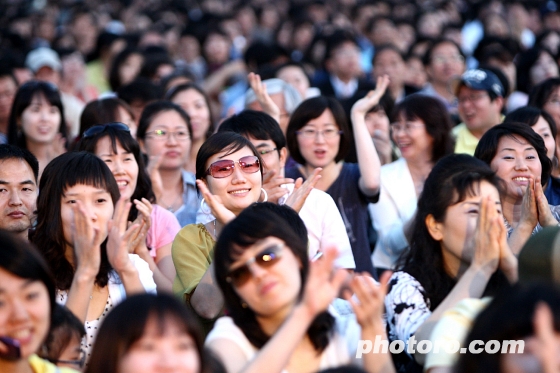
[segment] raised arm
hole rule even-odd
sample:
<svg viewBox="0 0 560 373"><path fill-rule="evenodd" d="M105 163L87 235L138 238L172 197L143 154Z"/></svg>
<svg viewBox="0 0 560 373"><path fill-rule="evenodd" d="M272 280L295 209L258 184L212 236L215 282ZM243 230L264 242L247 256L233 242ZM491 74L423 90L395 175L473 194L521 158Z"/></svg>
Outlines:
<svg viewBox="0 0 560 373"><path fill-rule="evenodd" d="M378 104L381 97L385 92L389 83L389 79L387 75L377 78L376 89L371 91L364 97L356 102L351 109L351 117L358 162L361 175L359 182L360 190L367 196L374 196L379 192L381 163L370 135L365 122L365 116L368 110Z"/></svg>

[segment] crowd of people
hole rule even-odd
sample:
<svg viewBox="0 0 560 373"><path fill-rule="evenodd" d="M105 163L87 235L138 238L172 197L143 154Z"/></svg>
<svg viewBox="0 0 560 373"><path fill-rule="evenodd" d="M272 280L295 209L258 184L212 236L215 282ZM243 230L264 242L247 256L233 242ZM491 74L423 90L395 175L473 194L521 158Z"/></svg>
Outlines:
<svg viewBox="0 0 560 373"><path fill-rule="evenodd" d="M560 5L557 1L375 0L188 0L12 1L0 3L0 354L1 373L312 372L560 372L560 161ZM492 352L491 343L519 340L525 348ZM413 340L424 346L456 342L457 349L414 349ZM470 348L474 342L489 344L477 352Z"/></svg>

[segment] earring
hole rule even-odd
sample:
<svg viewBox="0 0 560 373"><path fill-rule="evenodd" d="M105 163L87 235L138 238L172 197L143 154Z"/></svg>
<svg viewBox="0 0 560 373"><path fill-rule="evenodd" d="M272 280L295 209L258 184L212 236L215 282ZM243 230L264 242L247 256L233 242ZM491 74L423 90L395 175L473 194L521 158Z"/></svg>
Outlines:
<svg viewBox="0 0 560 373"><path fill-rule="evenodd" d="M205 214L206 215L210 215L212 213L209 207L206 203L204 198L203 197L200 203L200 208L201 212ZM206 206L206 210L205 208Z"/></svg>
<svg viewBox="0 0 560 373"><path fill-rule="evenodd" d="M264 195L263 201L260 202L267 202L268 200L268 195L265 189L261 187L261 190Z"/></svg>
<svg viewBox="0 0 560 373"><path fill-rule="evenodd" d="M247 307L248 309L248 304L246 302L242 301L241 304L242 308L246 309Z"/></svg>

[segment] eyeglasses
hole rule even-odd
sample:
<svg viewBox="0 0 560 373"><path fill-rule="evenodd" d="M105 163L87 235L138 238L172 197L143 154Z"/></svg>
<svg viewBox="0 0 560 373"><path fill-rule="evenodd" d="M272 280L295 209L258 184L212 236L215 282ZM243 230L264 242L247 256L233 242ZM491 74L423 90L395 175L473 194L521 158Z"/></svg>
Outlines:
<svg viewBox="0 0 560 373"><path fill-rule="evenodd" d="M273 149L259 150L258 149L258 153L261 155L266 155L273 152L277 150L277 148L271 148Z"/></svg>
<svg viewBox="0 0 560 373"><path fill-rule="evenodd" d="M206 175L210 175L215 178L224 178L232 175L234 171L235 163L237 163L242 171L246 173L257 173L260 169L260 162L257 156L246 156L241 158L237 162L230 160L220 160L213 163L210 166L206 171Z"/></svg>
<svg viewBox="0 0 560 373"><path fill-rule="evenodd" d="M458 97L457 100L458 104L466 104L464 103L469 102L473 103L478 101L484 98L484 97L488 97L488 93L484 92L480 92L482 93L467 95Z"/></svg>
<svg viewBox="0 0 560 373"><path fill-rule="evenodd" d="M173 136L178 141L184 141L190 138L188 131L179 131L173 132L165 130L159 129L151 131L147 132L146 131L146 136L155 140L160 141L168 140Z"/></svg>
<svg viewBox="0 0 560 373"><path fill-rule="evenodd" d="M106 131L108 127L109 128L126 131L126 132L130 132L130 128L123 123L117 122L114 122L110 123L99 125L94 126L85 131L82 138L86 138L91 137Z"/></svg>
<svg viewBox="0 0 560 373"><path fill-rule="evenodd" d="M251 277L253 275L249 266L254 263L258 264L262 268L269 268L279 261L282 255L282 249L284 248L284 244L277 244L267 248L248 260L241 266L230 271L226 276L226 281L232 284L237 287L244 285Z"/></svg>
<svg viewBox="0 0 560 373"><path fill-rule="evenodd" d="M396 123L391 123L390 126L394 134L398 132L403 131L407 133L411 133L414 129L419 128L422 126L419 124L414 124L407 122L403 125Z"/></svg>
<svg viewBox="0 0 560 373"><path fill-rule="evenodd" d="M334 138L335 137L339 135L343 134L343 131L334 129L316 130L314 129L304 129L302 130L294 132L298 135L300 135L305 138L316 138L316 136L320 134L321 135L326 139Z"/></svg>

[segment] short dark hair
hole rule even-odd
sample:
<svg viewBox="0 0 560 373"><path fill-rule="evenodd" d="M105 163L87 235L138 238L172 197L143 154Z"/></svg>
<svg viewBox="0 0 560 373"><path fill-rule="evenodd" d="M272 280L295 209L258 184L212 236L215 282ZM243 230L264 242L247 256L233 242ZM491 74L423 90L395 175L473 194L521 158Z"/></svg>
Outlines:
<svg viewBox="0 0 560 373"><path fill-rule="evenodd" d="M537 107L542 109L557 88L560 87L560 78L550 78L535 86L531 91L529 95L528 105Z"/></svg>
<svg viewBox="0 0 560 373"><path fill-rule="evenodd" d="M16 159L25 161L31 168L35 178L35 182L38 183L39 166L37 158L30 152L26 149L21 148L14 145L4 144L0 144L0 161L3 161L12 159Z"/></svg>
<svg viewBox="0 0 560 373"><path fill-rule="evenodd" d="M211 156L222 152L233 153L245 147L250 148L254 155L258 157L259 160L261 176L263 175L263 162L261 156L251 142L241 135L230 131L219 132L212 135L203 143L197 155L196 162L196 179L206 179L206 163Z"/></svg>
<svg viewBox="0 0 560 373"><path fill-rule="evenodd" d="M523 52L516 56L517 77L517 81L516 85L518 90L522 92L529 93L533 87L531 80L530 70L536 63L539 59L542 53L548 53L553 60L555 59L551 52L547 49L540 46L535 46Z"/></svg>
<svg viewBox="0 0 560 373"><path fill-rule="evenodd" d="M534 147L537 152L542 167L541 178L541 182L543 186L547 183L551 173L552 168L552 164L546 153L546 149L543 138L524 123L509 122L505 122L489 129L480 139L476 148L474 156L479 159L490 165L497 152L500 139L506 136L512 138L517 135L528 141L530 145Z"/></svg>
<svg viewBox="0 0 560 373"><path fill-rule="evenodd" d="M403 115L406 120L421 120L424 124L427 132L433 139L431 161L436 162L443 156L454 153L454 141L451 132L453 125L452 120L445 106L440 100L433 97L420 94L414 94L407 97L395 106L393 118L397 119L399 115Z"/></svg>
<svg viewBox="0 0 560 373"><path fill-rule="evenodd" d="M151 103L146 106L142 112L139 122L136 134L137 139L145 140L146 132L156 115L166 111L175 111L184 121L187 127L189 134L192 139L192 129L189 116L179 105L175 104L170 101L164 100L160 100Z"/></svg>
<svg viewBox="0 0 560 373"><path fill-rule="evenodd" d="M245 137L252 137L258 140L271 140L275 143L278 153L286 146L286 140L278 123L269 115L263 112L252 110L245 110L238 114L235 114L223 121L219 127L218 132L230 131L240 134Z"/></svg>
<svg viewBox="0 0 560 373"><path fill-rule="evenodd" d="M307 246L301 236L295 233L286 217L274 211L272 207L258 206L270 203L252 204L243 210L235 219L225 226L216 243L214 264L217 282L224 296L225 304L229 314L252 344L258 348L264 346L271 336L267 335L261 328L254 312L250 307L243 308L241 299L231 284L225 279L232 264L246 248L267 237L277 237L286 243L286 249L291 251L301 264L300 271L301 281L300 298L303 293L309 270L309 261L307 251ZM334 324L334 318L327 312L323 312L317 316L307 332L310 339L315 349L320 352L324 350L329 342L330 332ZM301 219L293 215L293 219ZM263 222L256 225L256 221Z"/></svg>
<svg viewBox="0 0 560 373"><path fill-rule="evenodd" d="M401 50L393 44L384 44L375 48L375 53L372 60L372 64L375 65L376 59L380 57L378 56L382 53L381 52L389 50L394 52L402 59L404 64L405 58L405 56Z"/></svg>
<svg viewBox="0 0 560 373"><path fill-rule="evenodd" d="M117 91L117 96L129 104L131 104L135 101L140 101L147 103L160 99L162 97L162 93L160 87L146 78L139 77L134 80L128 84L121 87Z"/></svg>
<svg viewBox="0 0 560 373"><path fill-rule="evenodd" d="M133 155L138 165L138 174L136 187L131 197L131 201L136 199L140 200L144 197L152 203L156 203L156 198L152 188L151 180L147 172L144 158L137 141L132 136L129 131L122 130L107 126L103 131L89 137L82 137L77 146L77 150L84 151L95 154L97 144L103 137L109 137L112 146L112 150L116 155L117 151L117 144L120 144L125 151ZM131 207L128 218L129 221L134 221L138 215L138 211L134 203Z"/></svg>
<svg viewBox="0 0 560 373"><path fill-rule="evenodd" d="M40 179L39 188L40 192L37 201L37 226L32 239L46 259L55 277L56 288L60 290L66 290L70 289L75 269L66 258L65 254L66 242L64 237L61 214L61 203L62 197L68 188L78 184L91 185L105 190L111 195L112 203L116 204L120 194L115 178L105 163L93 154L82 152L67 152L55 158L46 166ZM94 282L102 288L108 284L109 274L112 269L107 257L105 240L101 246L101 266Z"/></svg>
<svg viewBox="0 0 560 373"><path fill-rule="evenodd" d="M335 158L335 163L344 159L348 152L350 147L351 132L345 112L341 104L335 98L324 96L319 96L305 100L296 108L291 117L286 132L286 136L289 152L293 159L298 163L304 165L306 161L301 154L298 143L296 131L298 131L310 121L322 115L325 110L330 110L335 120L335 123L343 133L340 135L339 150Z"/></svg>
<svg viewBox="0 0 560 373"><path fill-rule="evenodd" d="M58 108L60 115L59 131L63 138L67 138L66 125L64 115L64 109L62 104L60 92L56 86L51 83L43 81L32 80L20 86L16 94L13 102L8 124L8 143L27 149L26 137L18 124L18 122L24 110L31 105L32 99L38 95L43 95L50 104Z"/></svg>
<svg viewBox="0 0 560 373"><path fill-rule="evenodd" d="M182 304L171 295L163 294L140 294L129 297L117 306L108 314L100 328L88 365L85 370L86 373L116 373L123 358L130 350L134 343L141 339L145 333L148 323L156 322L158 334L163 335L171 324L181 332L188 334L194 341L201 368L200 372L205 372L205 362L203 358L203 335L194 315Z"/></svg>
<svg viewBox="0 0 560 373"><path fill-rule="evenodd" d="M348 30L339 29L334 31L331 35L326 38L326 42L325 61L331 58L335 50L345 43L349 42L353 44L357 47L359 47L355 36L352 32Z"/></svg>

